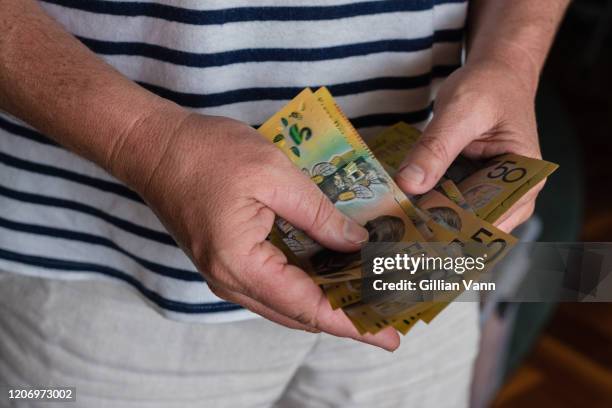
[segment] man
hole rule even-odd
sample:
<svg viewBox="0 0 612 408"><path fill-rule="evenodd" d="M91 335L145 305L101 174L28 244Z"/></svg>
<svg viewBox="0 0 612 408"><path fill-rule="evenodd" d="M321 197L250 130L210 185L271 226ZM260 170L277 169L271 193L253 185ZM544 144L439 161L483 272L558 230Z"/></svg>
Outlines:
<svg viewBox="0 0 612 408"><path fill-rule="evenodd" d="M38 385L76 386L80 406L343 406L458 406L465 405L477 338L475 305L453 305L426 329L416 327L395 354L328 335L348 338L396 351L400 337L390 328L375 335L360 336L341 311L333 311L317 286L265 240L277 213L333 251L355 251L369 237L366 230L338 212L316 187L250 126L262 122L305 86L328 85L365 137L401 119L424 127L435 95L435 114L396 179L409 194L429 191L459 152L477 158L511 152L540 158L533 104L540 71L567 1L474 1L469 10L466 63L459 68L467 4L460 1L191 1L129 2L125 1L1 0L0 5L0 108L7 113L0 120L0 259L1 383L11 386ZM509 231L531 215L538 189L532 190L498 224ZM135 289L166 318L153 314L128 288Z"/></svg>

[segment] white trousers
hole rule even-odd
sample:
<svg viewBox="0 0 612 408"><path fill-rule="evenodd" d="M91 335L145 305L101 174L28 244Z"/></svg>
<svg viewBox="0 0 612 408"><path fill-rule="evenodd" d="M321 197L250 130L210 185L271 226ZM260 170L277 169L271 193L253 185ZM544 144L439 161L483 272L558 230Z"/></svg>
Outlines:
<svg viewBox="0 0 612 408"><path fill-rule="evenodd" d="M33 407L217 407L464 407L468 405L472 368L479 338L476 303L455 303L428 325L420 323L404 338L399 349L391 353L350 340L291 330L261 319L221 324L186 324L163 318L123 284L105 281L59 281L0 273L0 387L39 386L76 386L76 402L58 403L25 401L8 403L7 395L0 396L0 406Z"/></svg>

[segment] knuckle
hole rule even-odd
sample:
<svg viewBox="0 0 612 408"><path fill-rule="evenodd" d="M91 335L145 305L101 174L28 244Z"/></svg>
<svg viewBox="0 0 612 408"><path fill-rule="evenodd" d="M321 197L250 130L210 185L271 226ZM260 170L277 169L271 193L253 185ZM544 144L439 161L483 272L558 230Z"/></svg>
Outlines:
<svg viewBox="0 0 612 408"><path fill-rule="evenodd" d="M275 181L277 182L263 183L259 182L253 186L254 192L254 197L265 205L271 208L273 211L277 209L279 203L283 203L292 202L292 195L296 193L288 186L281 182Z"/></svg>
<svg viewBox="0 0 612 408"><path fill-rule="evenodd" d="M209 284L210 285L215 286L217 290L224 291L231 290L235 291L238 289L238 285L233 278L227 267L218 261L212 261L208 263L206 270L204 274Z"/></svg>
<svg viewBox="0 0 612 408"><path fill-rule="evenodd" d="M208 279L214 282L221 282L223 277L224 277L225 272L223 267L217 262L209 262L206 268L206 274Z"/></svg>
<svg viewBox="0 0 612 408"><path fill-rule="evenodd" d="M446 146L444 142L438 137L430 137L424 138L421 142L421 147L430 153L436 160L446 163L449 161L449 154Z"/></svg>
<svg viewBox="0 0 612 408"><path fill-rule="evenodd" d="M314 328L318 327L318 324L316 316L306 312L303 312L299 313L294 316L294 320L298 321L301 324L308 327Z"/></svg>
<svg viewBox="0 0 612 408"><path fill-rule="evenodd" d="M500 104L499 96L487 91L473 89L472 85L460 83L457 87L448 104L448 109L453 112L457 119L459 120L471 117L474 112L478 112L479 120L483 122L491 122L503 116L503 104Z"/></svg>
<svg viewBox="0 0 612 408"><path fill-rule="evenodd" d="M318 230L324 227L331 219L334 213L335 209L333 206L324 195L320 194L317 198L318 201L314 207L315 211L312 219L312 223L310 228L313 230Z"/></svg>
<svg viewBox="0 0 612 408"><path fill-rule="evenodd" d="M222 289L215 285L209 283L208 286L212 293L217 297L223 300L228 301L230 300L228 294L228 292Z"/></svg>
<svg viewBox="0 0 612 408"><path fill-rule="evenodd" d="M460 111L466 111L475 105L479 105L487 98L484 92L476 90L468 83L462 81L457 83L452 93L449 98L450 104Z"/></svg>
<svg viewBox="0 0 612 408"><path fill-rule="evenodd" d="M321 297L313 308L308 308L301 312L295 314L294 319L305 326L310 327L316 329L320 329L320 323L319 318L321 309L321 305L325 302L323 293L321 291Z"/></svg>
<svg viewBox="0 0 612 408"><path fill-rule="evenodd" d="M471 94L468 106L472 106L474 111L478 112L480 111L489 113L493 113L498 112L496 108L500 108L499 97L495 96L495 95L488 92L483 92L476 94Z"/></svg>

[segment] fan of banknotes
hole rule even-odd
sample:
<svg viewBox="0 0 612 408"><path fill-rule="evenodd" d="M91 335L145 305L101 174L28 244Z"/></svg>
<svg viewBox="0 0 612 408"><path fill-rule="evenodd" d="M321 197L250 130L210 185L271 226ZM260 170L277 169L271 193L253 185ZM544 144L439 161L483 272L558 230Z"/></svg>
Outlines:
<svg viewBox="0 0 612 408"><path fill-rule="evenodd" d="M450 167L435 189L418 197L405 195L392 179L403 159L420 136L418 130L400 121L373 138L367 145L340 109L327 89L321 88L315 92L305 89L257 130L284 152L300 170L316 184L339 210L365 227L370 232L370 242L397 242L402 243L425 242L468 244L475 241L491 252L489 267L504 256L518 240L492 225L528 191L557 169L557 164L513 154L506 154L485 162L476 162L460 156ZM269 239L285 253L289 261L305 270L324 291L333 308L342 308L360 333L375 333L391 325L404 335L420 320L428 323L437 316L452 299L444 302L416 302L402 295L385 293L375 298L362 299L362 261L360 252L350 254L336 252L323 247L282 218L278 216ZM418 251L428 251L421 246Z"/></svg>

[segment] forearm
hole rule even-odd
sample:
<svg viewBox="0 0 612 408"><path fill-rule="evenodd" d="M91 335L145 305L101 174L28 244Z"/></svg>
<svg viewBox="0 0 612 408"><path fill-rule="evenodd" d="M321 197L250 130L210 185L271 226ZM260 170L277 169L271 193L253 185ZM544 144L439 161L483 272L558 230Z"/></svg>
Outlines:
<svg viewBox="0 0 612 408"><path fill-rule="evenodd" d="M124 77L90 51L52 19L45 14L34 0L0 0L0 109L24 120L58 142L82 156L98 164L130 184L136 184L147 175L134 174L134 169L125 163L128 156L137 155L143 169L154 168L159 157L162 153L164 140L155 140L156 135L172 132L172 128L163 133L164 127L177 122L163 120L170 115L181 115L182 109L166 100L158 97ZM148 134L147 129L158 130Z"/></svg>
<svg viewBox="0 0 612 408"><path fill-rule="evenodd" d="M540 73L559 24L570 0L546 0L542 1L524 0L473 0L470 5L468 24L467 59L468 64L491 61L509 66L521 79L526 87L535 94Z"/></svg>

